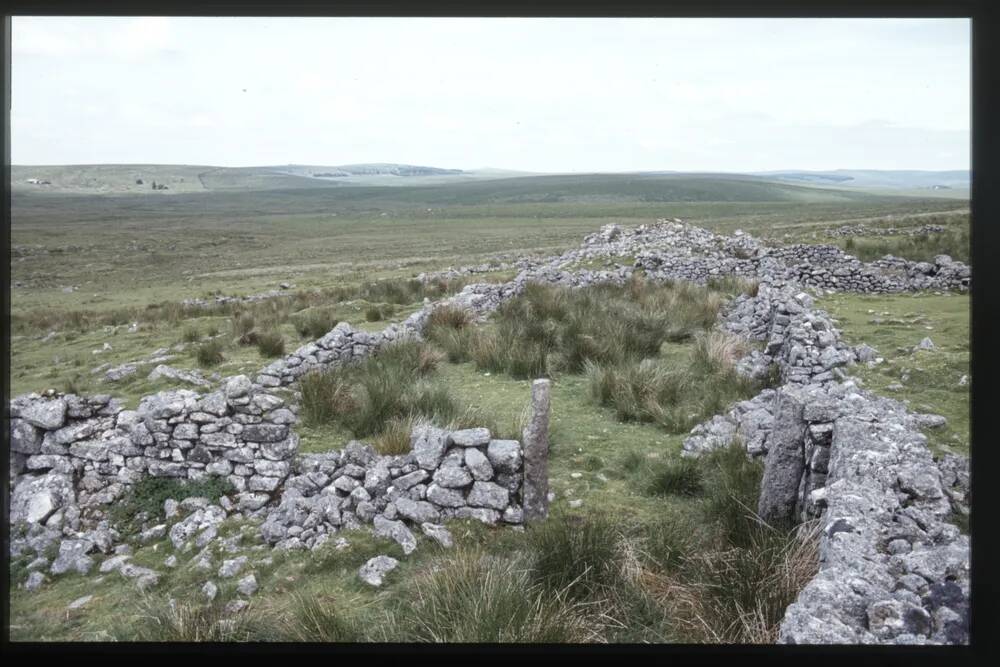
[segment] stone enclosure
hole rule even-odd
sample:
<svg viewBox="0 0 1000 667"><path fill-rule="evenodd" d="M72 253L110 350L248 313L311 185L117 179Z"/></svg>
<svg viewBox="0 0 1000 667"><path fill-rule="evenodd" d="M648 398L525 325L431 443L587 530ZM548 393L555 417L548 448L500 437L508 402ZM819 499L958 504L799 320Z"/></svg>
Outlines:
<svg viewBox="0 0 1000 667"><path fill-rule="evenodd" d="M361 441L321 454L299 455L293 385L306 372L361 360L396 340L420 337L430 313L442 304L462 308L481 319L533 281L578 287L605 282L624 283L637 269L653 280L707 281L732 276L755 280L756 292L730 300L717 327L764 345L739 361L738 370L751 377L777 371L780 384L694 428L684 443L684 456L695 456L738 439L766 464L758 513L772 522L820 521L820 571L786 612L779 640L785 643L968 643L969 538L948 521L951 514L969 512L968 462L955 456L935 461L919 428L940 424L941 417L910 413L902 403L861 390L847 375L850 364L880 362L876 349L844 345L831 317L816 308L810 290L843 290L872 293L925 289L968 290L970 268L943 255L928 264L890 257L866 264L832 246L768 246L741 231L725 237L674 220L629 230L610 225L585 238L580 248L547 259L522 258L507 266L521 269L512 282L470 284L457 295L425 306L402 322L373 335L344 324L254 374L224 379L211 391L172 390L143 398L137 410L126 410L111 396L29 395L10 400L12 554L35 553L29 588L68 570L90 572L94 553L114 554L109 567L145 586L155 583L156 572L132 565L105 510L142 477L227 478L237 493L214 504L195 502L173 509L172 522L145 526L141 541L167 535L178 549L205 548L226 516L255 518L262 541L279 549L316 549L344 529L365 525L410 552L416 548L415 530L448 547L447 520L469 518L497 525L517 525L547 516L547 380L533 387L533 416L520 441L496 439L484 428L447 431L427 423L414 427L409 454L383 457ZM396 561L383 555L362 567L361 578L375 586ZM605 260L607 270L573 269L575 263ZM445 276L466 275L489 269L485 266L445 271Z"/></svg>

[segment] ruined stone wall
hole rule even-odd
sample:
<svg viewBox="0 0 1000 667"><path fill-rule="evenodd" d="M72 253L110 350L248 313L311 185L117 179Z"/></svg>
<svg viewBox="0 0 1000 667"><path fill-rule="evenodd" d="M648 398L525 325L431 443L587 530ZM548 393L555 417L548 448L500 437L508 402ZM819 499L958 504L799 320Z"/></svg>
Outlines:
<svg viewBox="0 0 1000 667"><path fill-rule="evenodd" d="M954 508L950 499L956 492L933 459L914 421L899 402L850 391L841 400L830 403L832 420L826 485L810 492L808 500L823 508L819 572L786 611L778 637L781 643L843 643L960 644L969 642L969 538L947 519Z"/></svg>
<svg viewBox="0 0 1000 667"><path fill-rule="evenodd" d="M721 325L725 330L767 343L763 351L750 354L739 367L749 375L773 362L778 364L782 383L695 427L683 444L684 455L695 456L739 439L751 456L765 457L765 470L757 512L764 520L779 522L820 521L820 572L802 591L781 622L781 643L968 643L969 541L948 519L953 512L968 514L970 497L967 459L951 456L935 461L920 429L944 424L940 416L910 413L903 403L862 390L845 373L848 363L878 363L877 352L866 345L850 348L840 343L840 335L827 314L814 308L812 298L795 283L764 284L756 296L739 297L726 309Z"/></svg>
<svg viewBox="0 0 1000 667"><path fill-rule="evenodd" d="M298 438L291 428L298 418L281 397L254 390L248 377L239 376L229 379L222 389L203 395L184 389L163 392L142 398L137 410L124 410L119 402L106 396L83 397L72 395L45 397L27 394L10 402L11 425L12 478L11 523L22 521L79 530L81 514L100 518L107 505L121 497L128 486L147 476L199 479L209 476L224 477L234 485L241 510L254 510L262 507L291 471L289 461L297 450ZM64 515L71 507L76 516Z"/></svg>
<svg viewBox="0 0 1000 667"><path fill-rule="evenodd" d="M283 549L317 548L339 530L371 524L377 534L397 541L407 554L417 547L410 527L441 534L439 522L451 519L475 519L488 524L520 524L522 520L522 449L519 441L495 439L487 428L478 428L450 431L421 423L411 433L411 452L405 455L379 456L370 446L353 440L344 450L304 455L296 459L292 476L285 482L278 505L266 513L260 532L267 542Z"/></svg>

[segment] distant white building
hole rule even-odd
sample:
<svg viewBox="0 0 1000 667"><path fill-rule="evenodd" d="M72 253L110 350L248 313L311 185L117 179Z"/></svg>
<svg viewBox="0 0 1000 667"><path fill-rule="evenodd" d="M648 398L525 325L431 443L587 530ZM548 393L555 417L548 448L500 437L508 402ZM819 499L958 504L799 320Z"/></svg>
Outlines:
<svg viewBox="0 0 1000 667"><path fill-rule="evenodd" d="M28 180L27 178L27 183L32 184L37 184L39 183L39 179L35 178L29 178Z"/></svg>

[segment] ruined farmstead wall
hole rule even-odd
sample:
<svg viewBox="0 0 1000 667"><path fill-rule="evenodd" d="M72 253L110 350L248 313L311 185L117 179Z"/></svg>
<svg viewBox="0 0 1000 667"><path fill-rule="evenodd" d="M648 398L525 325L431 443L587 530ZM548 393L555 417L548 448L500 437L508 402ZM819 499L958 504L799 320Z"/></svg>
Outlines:
<svg viewBox="0 0 1000 667"><path fill-rule="evenodd" d="M292 474L285 482L278 504L265 513L260 532L265 541L281 549L316 549L339 530L355 528L370 523L376 534L397 541L407 554L417 546L411 529L419 529L432 536L444 530L438 524L449 519L475 519L488 524L522 524L523 451L519 441L495 439L485 427L450 431L426 423L417 425L411 434L411 453L394 456L379 456L371 446L353 440L344 450L298 456Z"/></svg>
<svg viewBox="0 0 1000 667"><path fill-rule="evenodd" d="M935 461L919 428L943 424L939 416L910 413L903 403L859 389L842 368L855 361L872 362L877 352L866 346L851 348L841 345L839 333L826 313L814 309L812 299L793 282L782 286L764 284L756 297L741 297L727 307L721 327L767 344L763 353L748 355L741 368L749 374L773 361L780 367L782 383L696 427L684 442L684 454L695 456L740 438L751 456L763 456L766 464L757 514L770 521L820 521L820 571L787 610L781 626L781 643L964 643L968 642L969 541L948 519L952 512L968 513L970 497L967 459L951 456Z"/></svg>
<svg viewBox="0 0 1000 667"><path fill-rule="evenodd" d="M412 452L397 456L381 456L369 445L353 440L343 450L296 456L298 439L292 429L296 417L276 396L252 390L249 378L239 376L228 381L225 390L201 397L185 389L146 397L137 411L128 411L106 397L22 397L12 404L12 496L10 522L19 529L11 544L12 555L34 552L54 574L91 570L94 552L110 553L122 537L107 520L106 510L133 484L146 476L196 479L225 476L236 488L235 503L224 497L215 505L201 503L185 518L155 525L143 523L140 542L168 535L176 548L203 547L217 535L217 525L228 516L252 516L261 520L260 533L265 542L279 549L317 549L339 530L369 525L376 534L397 541L407 554L417 546L412 530L419 530L438 541L451 540L446 529L437 523L451 519L475 519L490 525L523 523L524 451L520 441L497 439L485 427L450 431L426 423L415 426L411 436ZM57 544L60 556L49 565L45 553Z"/></svg>
<svg viewBox="0 0 1000 667"><path fill-rule="evenodd" d="M832 643L961 644L969 642L969 538L947 519L957 503L968 503L967 468L964 472L964 484L942 471L927 448L917 420L898 401L873 396L844 385L830 385L826 390L810 389L799 398L804 409L803 420L782 425L787 431L804 427L810 417L822 419L822 435L830 445L813 447L813 459L824 450L826 483L809 491L806 481L795 501L812 506L821 517L820 572L807 584L785 614L780 627L779 643ZM808 451L810 440L804 441L804 453Z"/></svg>
<svg viewBox="0 0 1000 667"><path fill-rule="evenodd" d="M624 284L638 267L654 280L682 280L702 284L714 278L735 276L762 281L765 298L753 302L753 308L769 308L768 319L751 312L748 327L771 329L775 340L783 340L782 327L797 329L802 311L812 318L810 298L801 291L807 287L876 293L935 288L960 290L968 288L970 268L941 255L934 263L918 263L890 258L866 265L833 246L804 245L770 248L742 231L728 237L678 222L661 221L654 225L643 225L629 231L612 224L585 238L581 247L545 261L524 260L519 275L507 284L481 283L466 286L459 294L425 306L402 322L372 334L341 322L329 333L263 368L254 378L255 384L265 388L290 385L310 370L329 368L363 359L382 346L401 339L419 338L433 309L448 305L461 307L480 317L496 309L501 303L521 293L529 282L579 287L605 283ZM791 381L801 381L849 362L849 355L841 344L826 345L829 336L823 333L805 345L792 341L776 358ZM576 262L614 256L635 256L635 265L602 271L565 269ZM814 342L822 348L823 359L812 359L808 346ZM791 299L790 290L803 295L801 299ZM751 331L756 338L764 332ZM806 326L819 326L812 320Z"/></svg>
<svg viewBox="0 0 1000 667"><path fill-rule="evenodd" d="M503 284L479 283L467 286L458 295L435 302L426 304L399 324L391 324L381 331L372 333L355 328L345 322L340 323L324 336L301 347L290 354L264 367L254 378L255 385L265 388L287 386L297 381L300 377L313 370L324 370L360 361L382 347L397 341L420 338L429 316L435 308L452 305L464 308L476 314L483 314L498 307L500 302L523 289L523 283L513 282Z"/></svg>
<svg viewBox="0 0 1000 667"><path fill-rule="evenodd" d="M764 244L752 236L739 231L730 236L717 234L679 221L660 220L655 225L643 225L627 230L615 225L608 225L586 237L580 247L548 259L523 260L519 265L523 275L540 282L574 283L563 270L575 263L604 259L634 257L633 266L624 267L626 277L636 268L644 270L649 277L661 280L681 280L703 284L713 279L734 276L771 282L794 282L804 287L868 293L887 293L925 289L967 290L971 279L971 267L941 254L932 262L916 262L889 256L867 264L834 246L819 244L797 244L775 247ZM469 267L458 272L473 272L476 267Z"/></svg>
<svg viewBox="0 0 1000 667"><path fill-rule="evenodd" d="M10 401L11 465L12 487L10 523L21 521L74 531L81 528L81 519L100 518L106 506L121 497L128 487L145 476L199 479L209 476L226 477L235 487L240 509L252 511L263 506L289 473L290 461L298 446L298 436L290 429L298 418L279 396L254 390L248 377L230 378L221 390L202 395L183 389L163 392L142 398L137 410L124 410L120 402L107 396L22 396Z"/></svg>

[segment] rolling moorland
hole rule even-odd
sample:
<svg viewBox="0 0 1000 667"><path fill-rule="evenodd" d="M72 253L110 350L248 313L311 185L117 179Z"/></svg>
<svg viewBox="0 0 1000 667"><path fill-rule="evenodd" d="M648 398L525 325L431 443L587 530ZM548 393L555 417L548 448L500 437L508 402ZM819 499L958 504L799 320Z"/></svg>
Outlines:
<svg viewBox="0 0 1000 667"><path fill-rule="evenodd" d="M668 174L537 176L375 186L255 168L206 174L206 168L152 166L135 172L118 168L15 168L15 181L36 176L58 185L14 188L11 263L11 394L54 390L83 395L110 393L134 409L143 395L180 386L175 378L149 378L158 358L207 382L256 370L344 322L374 332L473 282L502 283L518 274L517 259L560 254L608 223L630 228L673 217L724 235L741 230L772 244L829 243L868 261L888 254L928 263L941 253L968 263L969 201L941 190L918 196L805 185L763 177ZM247 609L234 618L224 606L242 596L235 581L219 581L219 594L209 601L202 592L207 574L187 567L163 570L164 558L186 560L164 536L133 544L132 563L164 572L156 585L136 598L134 583L112 571L101 578L67 573L32 591L21 589L31 558L12 563L11 635L13 639L260 639L314 641L775 641L780 615L813 572L815 540L758 534L739 508L756 500L761 468L726 451L693 465L680 462L681 443L692 426L752 394L706 346L719 306L748 286L718 283L696 293L649 286L594 296L604 309L587 335L606 338L618 313L674 304L682 333L653 340L645 354L686 377L687 391L662 400L655 418L601 397L593 371L571 361L540 369L552 379L550 488L555 492L550 522L522 533L463 520L450 523L456 546L450 550L428 541L412 555L364 530L343 531L348 547L261 554L251 518L228 520L220 535L237 546L216 558L253 557L256 590ZM402 405L365 423L355 416L303 407L300 452L337 450L354 437L373 443L380 453L402 453L409 447L409 417L434 415L458 427L489 425L494 433L518 440L533 373L488 353L489 338L529 326L514 307L477 326L442 322L423 345L421 369L371 366L344 380L349 394L378 374L396 373L401 387L434 387L433 408ZM817 294L817 305L833 315L847 343L873 345L885 363L850 368L861 385L947 419L945 426L925 430L937 453L968 454L969 296L940 290L886 295ZM174 487L129 495L117 520L125 523L141 510L162 514L163 500L186 492ZM575 319L573 298L537 292L524 307L551 314L557 331ZM357 568L376 554L392 554L402 562L379 589L357 581ZM416 281L417 274L478 265L480 272ZM580 357L624 365L633 353L589 351ZM454 175L367 174L371 178L447 179ZM219 299L270 292L279 296L243 303ZM931 224L940 232L888 235L883 230L916 230ZM196 493L217 500L226 490L202 487ZM913 349L925 337L933 338L934 353ZM109 371L131 366L136 369L110 382ZM171 189L153 192L144 186L154 179ZM551 351L572 359L574 350L557 346ZM861 233L827 235L838 228L862 229ZM733 555L756 570L733 568Z"/></svg>

